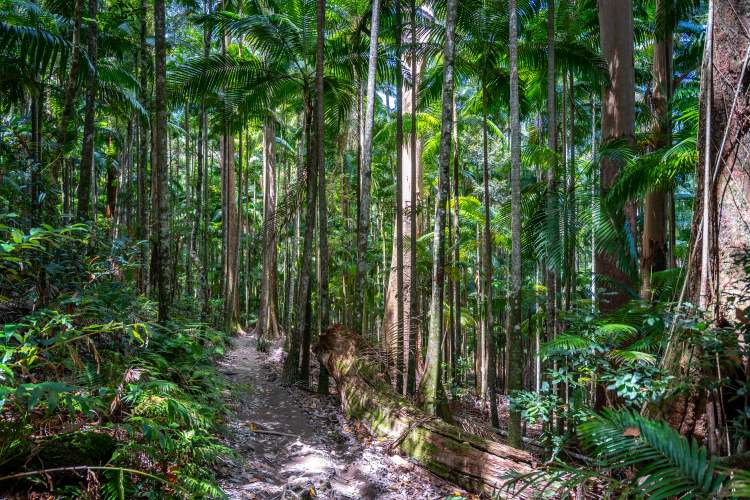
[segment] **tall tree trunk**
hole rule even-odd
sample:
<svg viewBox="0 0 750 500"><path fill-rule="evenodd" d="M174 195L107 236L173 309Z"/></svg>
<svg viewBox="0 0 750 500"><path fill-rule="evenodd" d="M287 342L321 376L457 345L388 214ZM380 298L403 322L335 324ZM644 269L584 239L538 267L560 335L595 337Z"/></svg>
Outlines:
<svg viewBox="0 0 750 500"><path fill-rule="evenodd" d="M185 204L189 212L195 206L193 198L192 169L192 161L190 117L190 106L186 100L184 107L184 112L185 150L184 154L185 160ZM192 254L194 247L194 233L191 225L191 230L188 234L185 255L185 292L188 297L192 297L194 290L192 259Z"/></svg>
<svg viewBox="0 0 750 500"><path fill-rule="evenodd" d="M202 200L202 212L196 214L196 227L199 228L202 221L200 258L201 262L201 279L202 297L201 317L204 322L208 318L210 290L208 280L209 254L209 223L210 213L209 198L210 166L208 134L208 124L205 97L201 97L200 114L200 147L202 151L202 163L203 177L202 188L199 192ZM207 25L204 27L203 46L203 55L206 59L210 55L211 43L211 31ZM204 13L208 14L211 12L210 5L210 0L204 0Z"/></svg>
<svg viewBox="0 0 750 500"><path fill-rule="evenodd" d="M258 316L257 336L258 340L277 337L279 333L277 306L277 266L276 207L276 160L275 139L276 135L274 117L269 113L263 124L263 193L263 244L262 259L263 265L261 281L260 306Z"/></svg>
<svg viewBox="0 0 750 500"><path fill-rule="evenodd" d="M366 105L362 151L360 194L357 234L357 264L355 288L355 317L354 324L355 330L364 333L365 324L362 319L365 295L367 264L367 251L369 232L371 175L372 143L374 120L375 90L377 62L377 52L379 28L379 0L373 0L370 34L370 42L368 66Z"/></svg>
<svg viewBox="0 0 750 500"><path fill-rule="evenodd" d="M401 43L402 33L402 17L400 0L396 0L395 8L396 12L396 148L396 262L397 285L396 296L397 308L397 330L395 355L396 377L396 388L399 393L404 393L404 320L405 316L404 293L404 256L403 239L404 235L403 220L403 135L403 92L402 51Z"/></svg>
<svg viewBox="0 0 750 500"><path fill-rule="evenodd" d="M557 279L555 265L552 255L558 244L559 226L559 216L556 190L557 150L556 90L555 45L555 0L547 0L547 37L548 49L547 72L547 110L548 120L547 143L551 160L546 171L546 212L547 254L545 260L546 306L546 323L545 327L548 340L554 337L556 332L556 289Z"/></svg>
<svg viewBox="0 0 750 500"><path fill-rule="evenodd" d="M402 27L400 2L397 0L396 11L396 111L396 152L395 175L395 216L391 262L385 294L384 311L382 328L391 363L390 368L390 379L395 385L397 392L404 394L407 386L405 368L408 364L409 350L405 340L404 320L409 313L405 304L405 296L409 293L405 288L404 268L405 264L404 249L404 228L409 222L404 220L405 216L404 212L405 204L410 195L404 192L410 185L408 165L404 159L403 120L403 111L406 98L403 91L403 79L401 53L401 41Z"/></svg>
<svg viewBox="0 0 750 500"><path fill-rule="evenodd" d="M305 110L304 119L305 155L307 168L304 177L306 181L306 197L305 230L299 277L296 303L303 308L296 313L296 323L289 341L289 351L284 367L283 379L286 383L291 384L301 381L306 385L309 381L309 343L310 339L311 309L310 299L311 293L311 279L314 231L315 227L318 179L315 162L312 155L311 132L313 109L309 94L309 90L305 89ZM305 359L308 363L307 368L301 361ZM308 351L306 356L304 350Z"/></svg>
<svg viewBox="0 0 750 500"><path fill-rule="evenodd" d="M608 81L604 86L602 95L601 140L604 144L615 141L624 141L632 146L635 142L634 120L635 116L633 44L633 23L632 0L598 0L601 44L602 53L608 65ZM626 273L618 267L618 256L600 248L597 252L597 270L603 277L601 289L603 294L601 306L602 310L613 310L627 302L627 296L623 291L629 287L629 279ZM601 158L600 194L603 200L615 182L621 167L621 162L613 158ZM606 213L612 219L618 228L626 228L630 233L633 228L633 206L631 205L622 210L617 210L613 213ZM613 212L604 208L605 212Z"/></svg>
<svg viewBox="0 0 750 500"><path fill-rule="evenodd" d="M317 0L316 19L317 38L316 43L315 118L315 140L316 166L318 171L319 191L318 197L319 241L319 305L318 314L320 327L319 334L328 329L330 320L329 287L328 213L327 206L326 181L324 113L324 54L325 32L325 0ZM329 380L327 368L321 363L318 381L318 392L327 395L329 388Z"/></svg>
<svg viewBox="0 0 750 500"><path fill-rule="evenodd" d="M164 322L169 318L172 295L170 275L172 262L170 228L170 204L167 153L167 107L166 84L166 29L165 0L154 0L155 72L155 96L154 103L156 119L154 126L156 130L156 164L152 166L156 171L157 203L158 211L154 216L157 223L154 245L158 258L155 269L159 303L158 310L159 321Z"/></svg>
<svg viewBox="0 0 750 500"><path fill-rule="evenodd" d="M138 200L138 216L137 237L140 242L149 240L148 232L149 226L147 207L147 165L149 153L148 127L146 120L141 118L138 123L138 133L139 153L137 178ZM140 7L139 11L140 19L138 60L138 73L140 85L141 98L146 108L150 108L148 102L149 98L147 90L148 86L147 61L150 56L146 45L147 31L147 20L146 0L140 0ZM140 254L140 264L138 276L139 291L146 294L149 280L149 263L148 246L142 244Z"/></svg>
<svg viewBox="0 0 750 500"><path fill-rule="evenodd" d="M444 284L446 203L449 195L448 178L451 150L454 79L455 29L456 20L457 0L447 0L443 80L440 146L438 164L438 187L436 201L436 214L434 226L432 278L432 288L429 317L429 326L424 374L420 387L420 396L426 412L432 415L436 413L438 398L440 351L442 341L441 328L442 297Z"/></svg>
<svg viewBox="0 0 750 500"><path fill-rule="evenodd" d="M408 262L409 278L408 292L409 290L408 341L406 368L406 394L413 395L416 391L416 371L419 355L417 348L417 343L419 323L418 316L419 297L418 290L417 259L417 209L418 205L417 190L418 179L417 174L418 151L417 143L416 111L418 90L417 57L416 0L412 0L410 12L411 38L412 46L411 61L411 73L412 77L409 106L411 121L409 157L410 173L409 177L408 220L409 239L410 245Z"/></svg>
<svg viewBox="0 0 750 500"><path fill-rule="evenodd" d="M236 173L234 163L234 134L226 117L220 139L221 147L221 156L223 203L222 209L223 233L223 268L224 330L229 333L237 331L239 327L239 255L238 213L236 195ZM230 41L228 35L222 35L222 52L226 53ZM225 113L230 113L229 105L225 103Z"/></svg>
<svg viewBox="0 0 750 500"><path fill-rule="evenodd" d="M568 147L566 201L567 210L566 215L566 274L565 307L567 311L571 310L575 294L577 273L576 272L576 243L577 239L576 222L576 201L575 197L576 177L575 150L575 97L573 72L568 71L568 88L569 92L568 99L569 110L568 115L569 122L567 143Z"/></svg>
<svg viewBox="0 0 750 500"><path fill-rule="evenodd" d="M508 361L506 385L509 393L523 388L522 371L523 364L521 338L521 291L522 273L521 250L521 228L520 145L520 135L518 73L518 45L516 0L509 0L509 18L510 100L511 181L511 254L510 320L506 348ZM519 410L511 410L508 427L508 441L511 446L520 447L522 438L521 417Z"/></svg>
<svg viewBox="0 0 750 500"><path fill-rule="evenodd" d="M483 74L482 97L482 118L483 122L482 131L483 168L484 218L484 252L483 267L484 283L483 326L489 349L488 364L490 369L486 369L487 377L487 385L490 401L490 414L492 426L499 427L499 421L497 407L495 359L496 353L496 343L494 339L494 326L492 306L493 302L492 285L492 260L493 252L492 248L491 219L490 211L491 201L489 188L488 139L487 102L488 98L484 75Z"/></svg>
<svg viewBox="0 0 750 500"><path fill-rule="evenodd" d="M94 132L96 88L97 30L96 18L97 10L97 0L88 0L88 35L87 54L93 67L89 73L86 85L84 128L83 147L81 157L79 181L77 193L78 202L77 209L77 220L87 220L92 217L91 208L91 200L92 184L95 180L94 175Z"/></svg>
<svg viewBox="0 0 750 500"><path fill-rule="evenodd" d="M745 260L750 253L750 240L747 229L750 219L750 176L743 166L750 161L750 134L745 124L746 100L743 95L747 94L750 50L745 29L750 23L750 5L741 0L729 0L721 2L710 1L707 32L701 82L701 117L698 146L699 160L687 275L687 300L698 305L715 326L742 330L741 324L747 324L747 313L750 303L747 292L747 284L750 280ZM712 356L705 356L700 345L685 350L682 338L670 342L665 358L677 361L680 369L676 380L689 381L689 389L673 400L663 415L683 434L706 440L710 454L728 452L721 432L727 420L717 387L717 369ZM746 378L750 375L747 355L742 357ZM738 342L741 346L746 339L739 338Z"/></svg>
<svg viewBox="0 0 750 500"><path fill-rule="evenodd" d="M80 63L81 44L81 34L84 0L75 0L72 41L72 48L70 68L66 82L57 140L57 147L56 156L52 167L53 171L53 180L59 185L61 172L65 163L65 149L70 138L68 129L73 110L78 83L78 75ZM62 177L63 211L64 215L68 215L71 209L70 190L69 179L64 173Z"/></svg>
<svg viewBox="0 0 750 500"><path fill-rule="evenodd" d="M642 299L651 300L651 274L667 268L667 251L665 235L666 225L666 204L668 193L661 187L657 187L645 195L644 203L641 266L640 264L641 285L640 292ZM671 116L670 103L672 92L672 60L673 36L671 28L662 33L657 26L656 38L653 49L653 83L652 106L654 120L651 149L658 149L671 144ZM657 11L668 8L663 0L657 0Z"/></svg>
<svg viewBox="0 0 750 500"><path fill-rule="evenodd" d="M454 243L453 262L454 269L453 284L453 301L455 310L453 329L454 338L453 343L453 350L451 364L455 366L457 359L464 354L461 349L461 286L463 273L461 272L460 247L459 197L461 176L460 163L460 154L459 137L457 124L457 120L454 120L454 135L453 178L453 207L452 222Z"/></svg>

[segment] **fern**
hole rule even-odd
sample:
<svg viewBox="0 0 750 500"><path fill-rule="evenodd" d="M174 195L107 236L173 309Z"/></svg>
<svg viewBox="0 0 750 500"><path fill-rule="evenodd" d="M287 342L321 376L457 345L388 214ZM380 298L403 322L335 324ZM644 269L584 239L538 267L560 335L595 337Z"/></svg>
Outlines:
<svg viewBox="0 0 750 500"><path fill-rule="evenodd" d="M665 422L649 420L632 411L621 411L606 409L602 414L579 426L578 431L585 446L593 451L593 455L605 469L614 470L635 467L637 476L632 481L637 481L642 491L652 498L665 498L690 494L712 494L717 493L727 477L717 472L714 459L708 458L706 449L680 435Z"/></svg>
<svg viewBox="0 0 750 500"><path fill-rule="evenodd" d="M573 491L588 484L595 484L609 492L618 492L624 497L635 495L652 499L683 498L704 498L718 495L727 481L727 476L717 471L715 460L709 457L705 448L682 436L665 422L651 420L631 411L607 409L600 414L578 426L577 431L584 448L590 451L596 468L578 468L559 462L528 474L511 473L505 476L503 490L518 493L528 489L549 493L553 490L557 497L566 498ZM750 484L750 473L736 472L734 481L729 484L732 496L748 491Z"/></svg>

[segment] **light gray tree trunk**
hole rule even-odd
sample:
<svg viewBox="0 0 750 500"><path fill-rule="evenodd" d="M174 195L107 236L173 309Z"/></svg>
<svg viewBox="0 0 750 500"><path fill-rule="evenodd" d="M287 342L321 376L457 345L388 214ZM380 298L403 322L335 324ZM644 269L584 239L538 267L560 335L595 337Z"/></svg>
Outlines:
<svg viewBox="0 0 750 500"><path fill-rule="evenodd" d="M424 375L420 387L420 396L426 412L435 415L438 403L439 369L441 357L440 352L442 340L441 315L444 283L446 203L449 195L448 180L448 172L451 154L452 117L454 82L455 31L457 0L447 0L446 26L445 41L440 146L438 164L439 177L436 201L436 215L434 223L432 279L432 290L430 304L428 336Z"/></svg>
<svg viewBox="0 0 750 500"><path fill-rule="evenodd" d="M364 333L363 312L365 293L365 281L367 270L367 253L371 198L371 178L372 144L374 120L375 91L379 26L379 0L373 0L372 5L371 31L368 66L366 105L362 154L360 193L360 209L358 215L357 254L357 266L355 288L355 317L354 326L355 330Z"/></svg>

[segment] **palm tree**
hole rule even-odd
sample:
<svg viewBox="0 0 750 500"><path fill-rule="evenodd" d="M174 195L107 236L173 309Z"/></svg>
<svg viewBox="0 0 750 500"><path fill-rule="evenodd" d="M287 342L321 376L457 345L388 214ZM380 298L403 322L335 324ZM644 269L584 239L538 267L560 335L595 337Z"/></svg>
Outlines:
<svg viewBox="0 0 750 500"><path fill-rule="evenodd" d="M315 86L315 159L318 171L319 209L318 213L319 227L319 310L320 326L321 332L327 328L330 320L329 301L329 260L328 237L328 215L326 185L324 110L324 55L325 33L325 0L318 0L316 12L316 63ZM318 391L322 394L328 394L328 374L325 366L321 364L318 383Z"/></svg>
<svg viewBox="0 0 750 500"><path fill-rule="evenodd" d="M97 83L96 75L93 71L88 74L86 87L83 147L81 158L81 164L79 183L77 193L78 202L77 211L78 220L87 220L92 216L90 203L94 165L94 131L96 88ZM96 69L97 49L97 25L96 21L97 7L97 0L88 0L88 33L87 52L92 65Z"/></svg>
<svg viewBox="0 0 750 500"><path fill-rule="evenodd" d="M159 321L163 322L169 319L172 295L171 271L172 267L170 229L170 206L167 152L167 107L166 84L166 29L165 0L154 0L154 31L155 43L154 88L155 92L154 101L155 121L154 125L156 138L155 145L156 150L155 154L156 164L152 166L156 180L155 185L156 189L157 213L153 215L155 229L153 233L154 240L152 246L152 251L156 253L155 265L153 271L156 276L159 302L158 313Z"/></svg>
<svg viewBox="0 0 750 500"><path fill-rule="evenodd" d="M424 375L421 382L420 395L425 411L432 415L436 413L438 401L439 367L441 359L442 327L441 317L443 290L444 285L446 204L449 195L448 172L451 154L451 145L453 102L455 39L457 0L447 0L443 73L441 126L438 166L438 187L436 201L436 215L434 223L433 242L432 289L429 314L429 325Z"/></svg>
<svg viewBox="0 0 750 500"><path fill-rule="evenodd" d="M521 245L521 201L520 174L521 160L518 82L518 35L516 5L516 0L509 0L509 24L510 28L509 47L510 73L510 131L511 153L511 235L512 245L510 267L511 280L510 295L510 320L507 343L508 359L508 391L520 390L523 386L521 335L521 292L522 278ZM511 446L520 447L522 435L521 428L521 416L519 410L511 410L508 428L508 441Z"/></svg>
<svg viewBox="0 0 750 500"><path fill-rule="evenodd" d="M364 333L363 312L365 297L365 277L367 269L367 251L369 232L371 196L371 180L372 144L375 101L375 87L376 79L380 7L379 0L372 0L372 14L370 30L370 42L366 88L366 104L362 153L362 162L360 168L360 192L357 231L357 266L355 286L355 317L354 326L356 330Z"/></svg>

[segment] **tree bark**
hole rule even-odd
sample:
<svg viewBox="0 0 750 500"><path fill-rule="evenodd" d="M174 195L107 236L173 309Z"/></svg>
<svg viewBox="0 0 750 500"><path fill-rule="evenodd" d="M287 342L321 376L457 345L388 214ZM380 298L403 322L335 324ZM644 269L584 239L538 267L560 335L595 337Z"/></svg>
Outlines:
<svg viewBox="0 0 750 500"><path fill-rule="evenodd" d="M548 49L547 72L547 111L548 119L547 142L550 158L546 174L546 210L547 254L545 260L546 305L546 321L545 326L547 339L552 339L556 333L556 286L557 282L555 264L552 258L553 250L557 247L559 232L559 216L556 190L557 148L556 93L555 44L555 0L547 0L547 35Z"/></svg>
<svg viewBox="0 0 750 500"><path fill-rule="evenodd" d="M522 273L521 250L521 199L520 176L521 163L518 74L518 45L516 0L509 0L509 28L510 38L509 42L510 66L510 131L511 153L511 249L510 271L511 277L510 300L510 321L506 346L508 362L506 385L509 393L523 388L522 371L523 364L521 338L521 291ZM508 441L511 446L520 447L522 439L521 416L519 411L511 409L508 427ZM490 369L495 369L493 364Z"/></svg>
<svg viewBox="0 0 750 500"><path fill-rule="evenodd" d="M482 131L483 168L484 218L484 240L483 269L484 280L483 287L484 294L483 309L483 325L485 336L489 337L487 344L489 348L488 364L491 369L485 370L487 378L486 384L489 394L491 424L495 427L499 427L499 421L497 407L495 357L494 326L492 304L493 304L492 283L493 276L492 269L492 258L493 254L492 247L491 220L491 200L489 188L489 181L490 175L488 157L487 91L483 76L482 101L482 118L483 122ZM483 398L485 394L480 394Z"/></svg>
<svg viewBox="0 0 750 500"><path fill-rule="evenodd" d="M91 207L91 198L92 184L95 180L94 175L94 132L96 90L97 44L97 25L95 20L97 12L97 0L89 0L87 16L90 20L88 24L88 34L87 53L92 66L89 73L86 86L83 147L81 157L79 182L77 193L78 202L77 209L77 219L83 221L92 218Z"/></svg>
<svg viewBox="0 0 750 500"><path fill-rule="evenodd" d="M158 312L159 321L163 322L169 319L172 295L171 282L172 257L171 253L169 180L168 175L167 150L167 115L166 76L166 27L165 0L154 0L155 67L154 65L155 80L154 84L155 90L154 106L156 119L154 125L156 133L156 162L152 168L156 170L157 206L158 211L154 216L156 223L156 230L154 236L154 245L157 256L156 265L153 270L156 274L156 280L159 301Z"/></svg>
<svg viewBox="0 0 750 500"><path fill-rule="evenodd" d="M607 63L609 80L604 86L602 95L601 130L601 140L603 144L615 141L623 141L631 145L635 145L635 114L633 40L633 23L632 0L598 0L601 44L602 53ZM601 309L607 311L618 308L629 299L625 291L630 285L630 278L618 265L618 256L601 249L597 251L597 270L602 278L600 287ZM600 169L600 195L603 200L618 176L622 163L615 158L602 158ZM604 214L611 219L616 227L632 233L634 224L634 206L630 204L623 210L603 210Z"/></svg>
<svg viewBox="0 0 750 500"><path fill-rule="evenodd" d="M441 358L440 351L442 340L442 329L441 318L445 268L445 240L446 204L449 195L448 172L450 162L453 106L454 76L455 32L457 0L448 0L447 4L443 78L440 146L438 162L438 187L436 201L436 213L434 225L432 279L432 289L430 305L430 317L424 375L420 385L420 396L426 412L431 415L435 414L438 402L439 368Z"/></svg>
<svg viewBox="0 0 750 500"><path fill-rule="evenodd" d="M645 300L651 300L651 274L667 268L667 251L665 234L666 226L666 203L668 194L662 187L657 187L646 194L644 201L642 247L640 271L641 279L640 295ZM653 49L653 83L652 106L654 120L651 149L657 149L671 145L671 116L670 103L672 92L672 62L673 44L671 27L664 33L660 33L657 27L657 35ZM668 8L663 0L657 0L657 11Z"/></svg>
<svg viewBox="0 0 750 500"><path fill-rule="evenodd" d="M306 386L309 382L309 360L311 309L310 301L311 291L311 279L314 231L315 226L318 179L315 162L312 156L313 147L310 140L312 115L313 115L312 104L306 89L305 102L304 129L307 170L304 174L306 182L306 198L305 229L296 303L302 308L296 315L296 323L289 341L289 349L287 358L285 362L283 376L285 383L291 384L302 381Z"/></svg>
<svg viewBox="0 0 750 500"><path fill-rule="evenodd" d="M318 172L318 213L319 233L318 237L319 247L319 307L318 314L320 322L320 333L327 329L330 321L329 286L328 216L326 186L324 101L324 54L325 32L325 12L326 4L325 0L317 0L316 19L316 68L315 91L315 143L316 165ZM329 391L329 377L325 365L321 365L318 380L318 392L327 395Z"/></svg>
<svg viewBox="0 0 750 500"><path fill-rule="evenodd" d="M274 117L269 114L265 119L263 125L263 206L263 265L261 277L260 307L258 312L257 335L258 340L278 337L279 333L277 305L277 255L276 192L276 160L275 139L276 135Z"/></svg>
<svg viewBox="0 0 750 500"><path fill-rule="evenodd" d="M535 464L531 454L498 442L479 438L418 409L407 400L394 393L389 385L378 372L377 368L358 352L368 350L364 340L359 336L336 325L329 328L321 337L316 349L320 362L327 366L336 383L343 409L349 418L362 420L376 437L391 441L391 447L399 449L431 472L470 491L491 495L496 494L503 483L502 476L510 471L529 473ZM538 492L526 490L521 498L529 497Z"/></svg>
<svg viewBox="0 0 750 500"><path fill-rule="evenodd" d="M60 117L60 126L57 137L57 148L56 157L53 164L53 179L56 184L60 184L60 176L65 160L65 151L69 137L68 127L72 114L78 83L78 75L80 63L81 43L81 32L84 0L75 0L73 25L71 61L63 99L63 105ZM71 208L69 179L64 173L62 178L63 214L67 216Z"/></svg>
<svg viewBox="0 0 750 500"><path fill-rule="evenodd" d="M367 250L369 233L371 176L372 146L374 119L375 91L379 26L379 0L373 0L370 34L370 42L368 66L366 106L362 152L360 199L360 205L358 215L357 238L357 265L355 287L355 318L354 322L355 328L362 332L366 326L363 321L363 311L365 296L367 265Z"/></svg>
<svg viewBox="0 0 750 500"><path fill-rule="evenodd" d="M137 237L140 242L149 240L148 234L150 225L148 220L147 203L147 165L149 154L148 143L149 132L146 119L140 119L138 123L138 134L139 152L137 176L138 202L138 216ZM141 96L146 108L151 108L148 104L148 90L147 59L149 55L148 48L146 44L147 32L147 22L146 0L140 0L140 20L138 62L138 68ZM141 244L140 259L140 266L138 276L139 291L146 294L149 280L149 264L148 245Z"/></svg>

